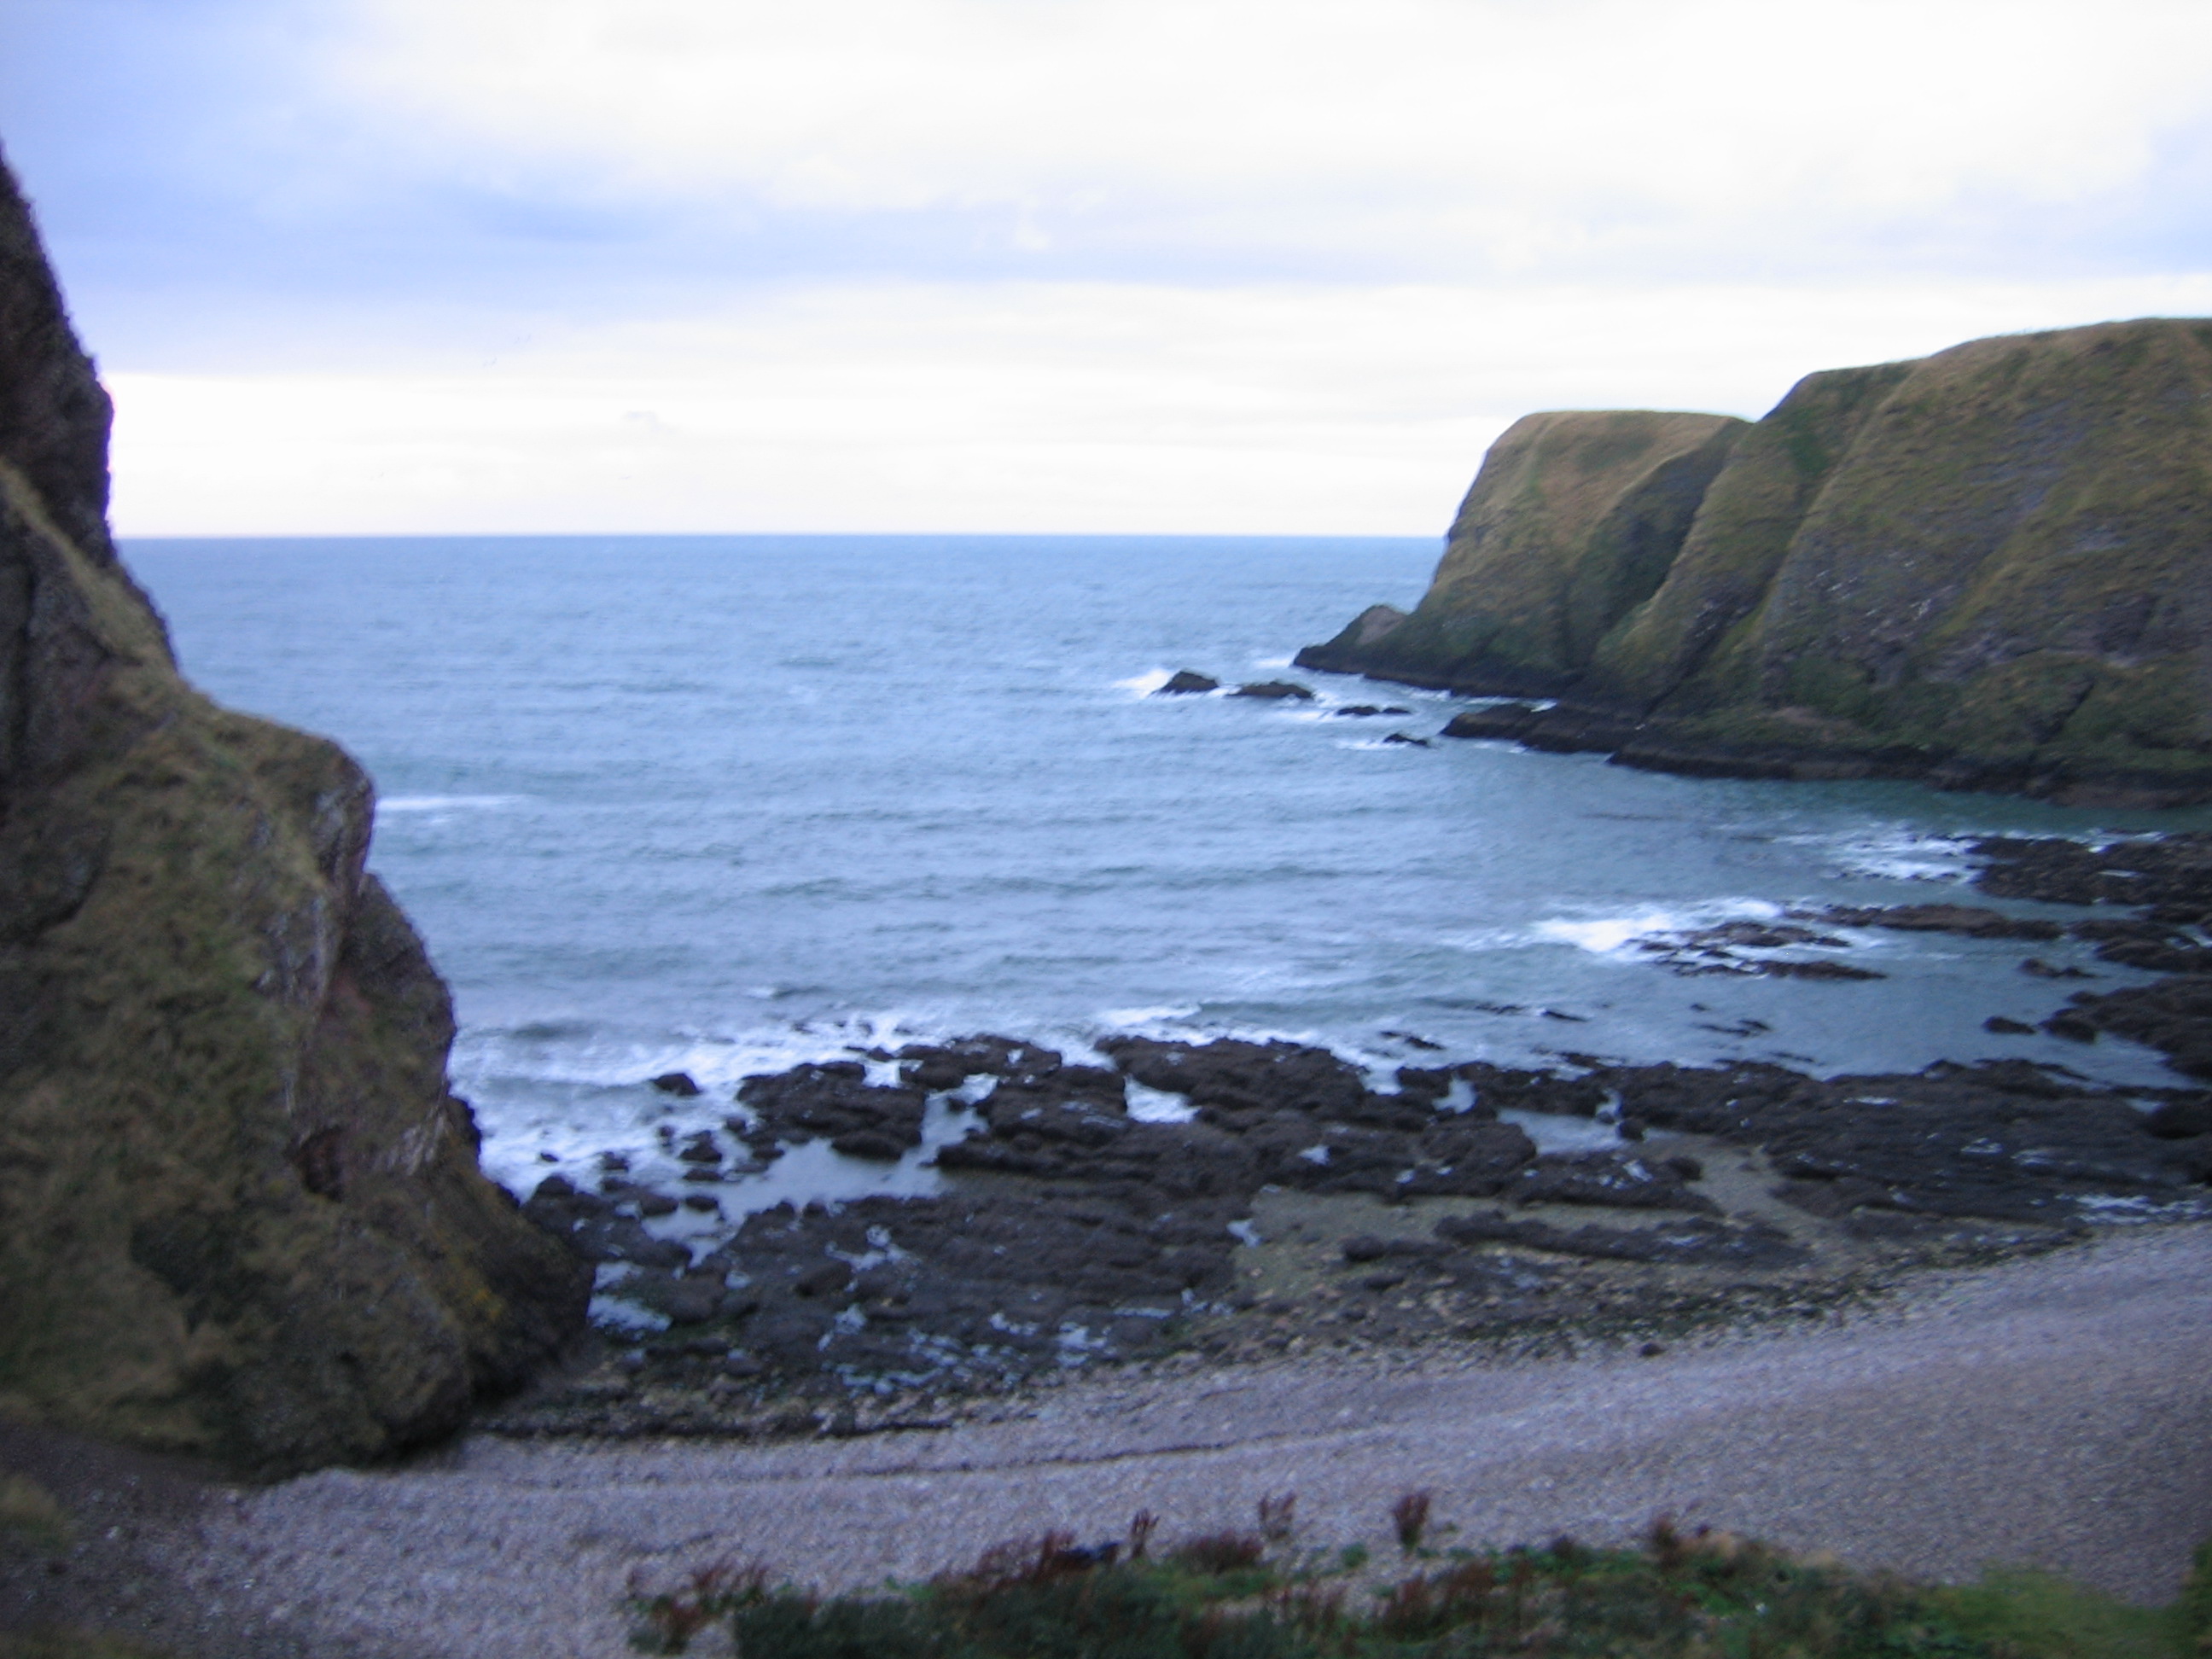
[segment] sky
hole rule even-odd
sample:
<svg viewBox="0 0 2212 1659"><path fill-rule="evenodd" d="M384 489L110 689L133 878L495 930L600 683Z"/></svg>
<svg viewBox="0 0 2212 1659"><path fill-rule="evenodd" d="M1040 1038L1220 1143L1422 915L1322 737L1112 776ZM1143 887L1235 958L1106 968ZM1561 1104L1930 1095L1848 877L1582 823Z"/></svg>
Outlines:
<svg viewBox="0 0 2212 1659"><path fill-rule="evenodd" d="M1676 407L1759 415L1808 371L1916 356L1983 335L2145 314L2212 314L2212 6L2188 0L0 0L0 141L33 200L80 328L117 400L115 520L125 535L836 532L1441 534L1490 440L1522 413L1560 408Z"/></svg>

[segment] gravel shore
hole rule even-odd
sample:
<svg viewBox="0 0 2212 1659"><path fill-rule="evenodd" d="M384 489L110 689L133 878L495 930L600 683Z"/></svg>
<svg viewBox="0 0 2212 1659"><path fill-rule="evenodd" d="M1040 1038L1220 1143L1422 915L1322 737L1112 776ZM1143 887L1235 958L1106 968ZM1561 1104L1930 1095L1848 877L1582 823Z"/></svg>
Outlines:
<svg viewBox="0 0 2212 1659"><path fill-rule="evenodd" d="M1800 1328L1720 1334L1652 1356L1620 1348L1514 1364L1443 1353L1299 1358L1261 1366L1112 1372L1051 1393L1025 1413L939 1431L775 1443L525 1442L479 1436L396 1469L326 1472L261 1490L152 1497L78 1547L62 1577L75 1600L188 1651L430 1659L593 1659L627 1652L617 1604L627 1578L731 1556L830 1586L860 1587L963 1562L990 1540L1049 1528L1114 1536L1139 1507L1161 1515L1164 1534L1249 1524L1259 1497L1295 1492L1304 1543L1387 1545L1389 1502L1410 1486L1430 1486L1452 1542L1507 1543L1569 1532L1594 1541L1630 1537L1661 1512L1929 1577L1968 1577L1988 1560L2040 1564L2136 1599L2170 1597L2212 1509L2212 1226L2122 1231L2094 1245L1980 1271L1928 1274L1882 1307Z"/></svg>

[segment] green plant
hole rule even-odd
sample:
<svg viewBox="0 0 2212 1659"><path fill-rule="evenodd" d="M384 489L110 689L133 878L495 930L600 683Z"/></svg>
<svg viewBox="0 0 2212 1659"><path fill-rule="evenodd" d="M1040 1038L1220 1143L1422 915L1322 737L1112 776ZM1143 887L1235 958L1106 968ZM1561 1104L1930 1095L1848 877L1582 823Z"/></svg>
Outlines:
<svg viewBox="0 0 2212 1659"><path fill-rule="evenodd" d="M2203 1557L2185 1598L2169 1609L2136 1609L2042 1573L1993 1572L1972 1587L1936 1588L1789 1553L1720 1531L1686 1531L1662 1518L1636 1548L1599 1549L1563 1536L1540 1547L1455 1552L1455 1559L1376 1589L1363 1577L1364 1552L1263 1560L1255 1539L1214 1534L1152 1559L1109 1546L1079 1548L1066 1533L994 1547L971 1568L887 1594L830 1598L790 1587L766 1590L753 1575L723 1616L744 1659L2195 1659L2212 1597L2212 1557ZM733 1580L715 1578L711 1595L725 1595Z"/></svg>

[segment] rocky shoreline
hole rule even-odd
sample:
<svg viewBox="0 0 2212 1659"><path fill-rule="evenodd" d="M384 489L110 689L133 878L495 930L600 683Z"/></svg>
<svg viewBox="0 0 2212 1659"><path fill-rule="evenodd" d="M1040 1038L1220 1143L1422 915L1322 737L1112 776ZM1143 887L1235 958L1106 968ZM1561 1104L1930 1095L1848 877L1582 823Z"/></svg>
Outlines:
<svg viewBox="0 0 2212 1659"><path fill-rule="evenodd" d="M1824 1080L1775 1064L1626 1066L1581 1054L1547 1071L1444 1059L1377 1079L1328 1050L1286 1042L1106 1037L1091 1064L1015 1038L987 1036L878 1050L745 1079L721 1132L696 1131L679 1147L674 1188L637 1182L619 1154L544 1181L524 1211L598 1265L599 1334L568 1370L477 1421L502 1435L788 1437L920 1427L1015 1408L1021 1397L1100 1364L1182 1366L1309 1352L1471 1344L1537 1352L1597 1337L1655 1352L1682 1330L1717 1322L1804 1317L1875 1294L1918 1267L1971 1265L2065 1246L2101 1224L2212 1216L2212 1092L2193 1086L2111 1090L2053 1065L2008 1060ZM1941 930L2034 945L2072 936L2109 961L2166 975L2148 984L2077 994L2044 1029L2085 1042L2109 1032L2160 1048L2184 1079L2212 1079L2212 834L2109 842L1984 840L1975 884L1990 897L2081 907L2069 921L1957 903L1825 911L1644 941L1656 966L1677 972L1859 976L1836 927ZM930 1157L945 1178L936 1194L779 1206L718 1225L723 1197L792 1151L813 1142L878 1165ZM1993 1014L1993 1032L2033 1029ZM2064 973L2028 955L2027 972Z"/></svg>

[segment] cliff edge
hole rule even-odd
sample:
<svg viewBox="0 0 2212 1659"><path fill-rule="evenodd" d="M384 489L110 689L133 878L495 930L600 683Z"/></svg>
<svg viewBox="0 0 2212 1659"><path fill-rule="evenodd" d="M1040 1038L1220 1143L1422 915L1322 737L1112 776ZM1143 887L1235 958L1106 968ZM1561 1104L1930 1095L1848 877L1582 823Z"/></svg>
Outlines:
<svg viewBox="0 0 2212 1659"><path fill-rule="evenodd" d="M1558 414L1527 417L1498 440L1470 490L1430 592L1410 616L1372 609L1299 663L1485 695L1556 698L1555 708L1471 710L1452 729L1553 748L1608 750L1622 763L1690 772L1804 778L1899 776L2087 804L2177 805L2212 799L2212 320L2148 319L1971 342L1923 360L1811 374L1756 425L1680 414Z"/></svg>
<svg viewBox="0 0 2212 1659"><path fill-rule="evenodd" d="M334 744L217 708L179 677L161 620L119 562L105 522L110 404L76 339L20 190L0 162L0 1412L265 1473L390 1452L453 1428L475 1395L514 1385L581 1328L589 1273L478 1170L473 1118L446 1085L451 1002L410 925L365 864L374 803L368 778Z"/></svg>

